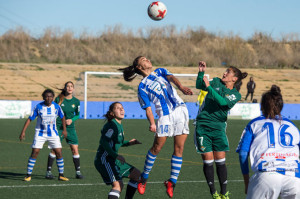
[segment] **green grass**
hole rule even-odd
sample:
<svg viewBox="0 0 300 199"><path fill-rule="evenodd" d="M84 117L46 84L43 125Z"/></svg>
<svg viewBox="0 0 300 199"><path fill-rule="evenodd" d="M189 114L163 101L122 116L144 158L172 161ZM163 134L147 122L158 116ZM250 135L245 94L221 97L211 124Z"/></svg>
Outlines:
<svg viewBox="0 0 300 199"><path fill-rule="evenodd" d="M63 154L65 162L65 176L70 178L70 182L59 182L56 177L54 180L46 180L44 177L46 169L47 158L49 151L46 144L39 154L33 173L31 182L26 182L22 181L26 172L28 158L31 152L31 144L34 134L35 120L27 129L25 141L19 142L18 138L25 121L24 119L15 120L3 119L0 122L1 129L0 138L0 188L1 198L21 198L25 199L50 198L82 198L86 199L103 198L107 198L107 194L112 187L104 185L102 180L99 174L94 167L93 162L99 140L100 130L103 125L103 120L78 120L76 124L79 141L79 147L81 159L81 169L85 178L81 180L75 179L75 175L71 152L64 140L63 143ZM190 121L190 127L191 133L186 142L183 159L183 165L175 191L173 198L182 199L180 198L191 199L196 198L203 199L210 198L209 191L202 170L202 163L200 155L196 154L193 142L193 136L194 128ZM153 141L153 134L148 131L148 122L145 120L124 120L123 123L125 134L125 139L137 138L144 144L121 148L120 154L124 156L127 161L142 171L144 163L144 158ZM245 198L242 177L239 166L238 157L235 150L240 138L241 133L248 121L242 120L230 120L228 124L227 132L231 148L226 157L228 172L228 189L231 193L229 198L234 199ZM150 176L145 195L142 196L136 193L135 198L151 199L158 198L167 198L163 184L163 181L169 178L170 168L170 159L173 149L173 141L170 137L158 157ZM126 185L122 193L121 198L125 198ZM57 176L57 169L55 165L52 172ZM300 121L295 121L296 125L300 126ZM123 179L125 184L128 182L128 179ZM216 181L216 186L219 191L219 185Z"/></svg>
<svg viewBox="0 0 300 199"><path fill-rule="evenodd" d="M125 90L131 90L129 89L134 90L134 88L128 85L122 84L123 83L118 83L117 87L118 85L118 89Z"/></svg>

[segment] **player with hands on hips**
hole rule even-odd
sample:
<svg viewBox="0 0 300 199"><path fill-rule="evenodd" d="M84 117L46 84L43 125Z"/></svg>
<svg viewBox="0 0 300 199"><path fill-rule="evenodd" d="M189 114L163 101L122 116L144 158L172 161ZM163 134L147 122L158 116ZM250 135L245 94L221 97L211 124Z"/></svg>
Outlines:
<svg viewBox="0 0 300 199"><path fill-rule="evenodd" d="M238 146L236 152L239 153L240 166L244 178L245 192L247 195L247 199L264 199L276 199L279 197L282 199L300 198L300 167L299 156L300 136L299 129L288 119L282 116L281 113L283 106L283 100L280 88L274 84L270 90L266 91L262 96L261 101L261 107L262 115L250 121L245 128L243 132ZM248 157L250 157L250 165L254 173L251 177L249 183L249 174Z"/></svg>
<svg viewBox="0 0 300 199"><path fill-rule="evenodd" d="M19 137L20 141L25 140L25 132L32 120L37 119L35 130L35 134L34 139L32 145L32 152L29 158L27 168L27 174L23 181L31 181L31 175L39 153L42 148L44 143L48 140L48 146L54 150L56 157L56 161L58 169L59 175L58 180L65 181L70 180L63 175L64 171L64 161L62 155L62 147L59 135L57 130L56 123L56 118L59 117L61 118L62 124L63 129L62 134L66 136L67 135L66 128L66 122L65 117L62 110L60 106L53 101L54 97L54 92L50 89L46 89L42 94L42 96L44 101L36 105L36 106L29 117L26 121Z"/></svg>
<svg viewBox="0 0 300 199"><path fill-rule="evenodd" d="M118 154L119 148L138 144L142 144L138 140L132 139L129 141L124 141L124 132L122 122L124 118L125 112L123 107L120 102L114 102L109 106L109 110L107 112L104 116L107 120L101 131L101 136L99 145L96 156L94 162L95 167L100 174L103 180L107 185L113 186L108 195L108 199L115 199L119 198L124 185L123 184L123 178L128 178L130 179L127 186L126 195L126 199L132 199L136 191L139 178L141 173L138 169L126 162L125 158Z"/></svg>
<svg viewBox="0 0 300 199"><path fill-rule="evenodd" d="M154 142L147 154L141 179L138 185L138 190L140 194L144 194L149 174L152 169L157 156L166 142L167 137L174 137L174 148L171 160L171 171L170 178L165 182L166 192L169 197L173 198L173 191L181 169L184 144L189 133L189 116L188 111L184 102L178 95L176 90L171 83L175 84L178 89L185 95L192 95L193 93L190 89L182 85L176 77L165 68L158 68L153 71L153 67L150 60L143 56L139 56L133 60L133 64L128 67L121 69L125 81L132 81L137 75L141 75L143 78L138 87L138 97L141 108L145 110L147 118L149 122L149 130L155 134ZM156 113L159 118L155 124L154 115L151 108L151 103L155 104Z"/></svg>

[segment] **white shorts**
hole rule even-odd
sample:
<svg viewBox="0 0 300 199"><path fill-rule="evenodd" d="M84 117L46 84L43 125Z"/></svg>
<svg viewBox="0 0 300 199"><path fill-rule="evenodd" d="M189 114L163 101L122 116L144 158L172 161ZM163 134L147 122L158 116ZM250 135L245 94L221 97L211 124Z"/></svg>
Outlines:
<svg viewBox="0 0 300 199"><path fill-rule="evenodd" d="M161 116L157 121L157 128L156 135L159 137L167 137L165 136L173 137L179 135L185 134L189 134L189 115L186 106L177 106L174 111L168 115L164 116Z"/></svg>
<svg viewBox="0 0 300 199"><path fill-rule="evenodd" d="M256 172L250 179L249 185L248 188L247 199L276 199L280 196L281 199L295 199L300 198L300 178L280 174L276 172Z"/></svg>
<svg viewBox="0 0 300 199"><path fill-rule="evenodd" d="M42 149L45 142L48 141L48 148L51 149L62 148L61 142L59 136L38 136L38 133L36 133L31 147L33 148L37 148Z"/></svg>

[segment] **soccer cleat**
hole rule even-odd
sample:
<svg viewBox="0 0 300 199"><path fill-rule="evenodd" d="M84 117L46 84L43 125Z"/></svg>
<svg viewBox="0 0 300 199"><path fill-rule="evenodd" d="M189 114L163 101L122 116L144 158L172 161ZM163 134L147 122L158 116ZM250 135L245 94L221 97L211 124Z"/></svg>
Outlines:
<svg viewBox="0 0 300 199"><path fill-rule="evenodd" d="M145 193L146 184L146 182L147 184L146 179L142 178L141 179L138 184L138 188L137 188L139 193L142 195Z"/></svg>
<svg viewBox="0 0 300 199"><path fill-rule="evenodd" d="M31 181L31 176L26 176L23 180L23 181L27 181L27 182Z"/></svg>
<svg viewBox="0 0 300 199"><path fill-rule="evenodd" d="M212 198L215 199L221 199L220 195L217 193L217 190L213 195L212 193Z"/></svg>
<svg viewBox="0 0 300 199"><path fill-rule="evenodd" d="M79 170L78 172L77 170L76 175L76 179L83 179L84 177Z"/></svg>
<svg viewBox="0 0 300 199"><path fill-rule="evenodd" d="M47 179L51 179L50 180L55 178L53 177L55 176L53 176L51 171L47 171L46 174L45 178Z"/></svg>
<svg viewBox="0 0 300 199"><path fill-rule="evenodd" d="M61 174L58 176L58 180L61 181L69 181L69 179L65 177L63 177L65 176Z"/></svg>
<svg viewBox="0 0 300 199"><path fill-rule="evenodd" d="M173 197L173 193L175 186L175 184L169 180L168 180L164 182L164 184L166 187L166 191L167 195L171 198Z"/></svg>
<svg viewBox="0 0 300 199"><path fill-rule="evenodd" d="M230 194L228 190L225 195L221 194L220 193L220 198L223 199L229 199L229 194Z"/></svg>

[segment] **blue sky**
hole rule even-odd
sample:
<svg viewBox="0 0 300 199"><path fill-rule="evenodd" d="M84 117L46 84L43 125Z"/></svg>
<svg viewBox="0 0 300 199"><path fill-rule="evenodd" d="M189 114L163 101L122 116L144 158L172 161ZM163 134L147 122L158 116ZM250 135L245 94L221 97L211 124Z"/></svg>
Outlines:
<svg viewBox="0 0 300 199"><path fill-rule="evenodd" d="M197 29L203 27L209 32L217 33L221 32L225 34L232 33L239 35L246 39L252 36L257 31L265 33L270 35L274 38L280 38L284 34L289 34L293 33L300 34L300 0L209 0L205 1L201 0L162 0L168 9L166 18L161 21L152 21L147 14L147 7L153 1L145 0L46 0L0 0L0 35L4 34L7 30L22 26L32 35L37 37L43 34L44 30L49 27L60 28L60 31L71 30L76 34L81 34L84 30L92 34L97 34L109 27L120 25L125 29L130 29L134 31L140 28L145 29L152 27L160 27L168 25L174 25L179 30L189 28Z"/></svg>

